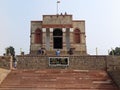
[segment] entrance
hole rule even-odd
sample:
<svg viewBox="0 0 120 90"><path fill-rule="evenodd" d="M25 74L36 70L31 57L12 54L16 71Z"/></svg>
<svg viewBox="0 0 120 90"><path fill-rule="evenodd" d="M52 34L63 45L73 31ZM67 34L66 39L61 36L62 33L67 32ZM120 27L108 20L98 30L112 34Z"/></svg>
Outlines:
<svg viewBox="0 0 120 90"><path fill-rule="evenodd" d="M53 33L53 48L56 49L62 49L63 48L62 43L63 45L63 36L62 38L63 34L63 33L61 29L58 28L54 30Z"/></svg>

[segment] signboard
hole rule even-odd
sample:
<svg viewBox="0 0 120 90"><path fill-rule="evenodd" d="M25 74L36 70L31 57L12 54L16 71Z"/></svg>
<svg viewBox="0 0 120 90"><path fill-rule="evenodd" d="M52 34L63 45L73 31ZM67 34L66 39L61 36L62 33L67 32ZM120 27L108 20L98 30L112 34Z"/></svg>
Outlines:
<svg viewBox="0 0 120 90"><path fill-rule="evenodd" d="M69 64L69 57L49 57L49 66L68 66Z"/></svg>

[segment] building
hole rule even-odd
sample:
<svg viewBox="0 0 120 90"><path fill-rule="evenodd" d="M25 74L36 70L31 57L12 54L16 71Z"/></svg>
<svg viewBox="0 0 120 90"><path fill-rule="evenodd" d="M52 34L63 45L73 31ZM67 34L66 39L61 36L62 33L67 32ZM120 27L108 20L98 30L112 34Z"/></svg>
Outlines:
<svg viewBox="0 0 120 90"><path fill-rule="evenodd" d="M64 14L58 15L43 15L43 20L41 21L31 21L31 27L30 44L30 54L37 53L37 51L41 48L45 48L48 53L50 53L58 49L62 52L65 53L71 49L74 50L74 53L79 54L87 54L86 46L86 42L85 27L85 21L83 20L73 20L73 16L66 13L63 15Z"/></svg>

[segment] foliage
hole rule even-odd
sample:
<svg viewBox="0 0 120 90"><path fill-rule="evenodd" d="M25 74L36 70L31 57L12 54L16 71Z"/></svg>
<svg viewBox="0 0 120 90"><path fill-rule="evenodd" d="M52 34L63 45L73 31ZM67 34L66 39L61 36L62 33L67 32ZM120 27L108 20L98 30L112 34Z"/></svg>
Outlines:
<svg viewBox="0 0 120 90"><path fill-rule="evenodd" d="M15 49L11 46L10 46L6 48L6 55L10 55L15 56Z"/></svg>
<svg viewBox="0 0 120 90"><path fill-rule="evenodd" d="M110 51L109 55L116 55L116 56L120 55L120 47L116 47L116 48Z"/></svg>

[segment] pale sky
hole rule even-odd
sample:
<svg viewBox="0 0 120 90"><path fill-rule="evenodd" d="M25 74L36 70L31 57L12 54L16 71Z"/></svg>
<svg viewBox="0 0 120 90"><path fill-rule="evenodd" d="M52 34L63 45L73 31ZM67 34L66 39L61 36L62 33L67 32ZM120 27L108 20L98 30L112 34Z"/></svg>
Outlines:
<svg viewBox="0 0 120 90"><path fill-rule="evenodd" d="M87 50L88 54L94 55L96 52L96 46L98 49L98 54L101 55L106 55L111 48L120 47L120 24L120 0L60 0L61 2L59 5L59 13L63 13L67 12L68 14L72 14L74 20L85 20L86 22L86 36ZM16 54L20 54L20 48L27 54L29 53L30 43L30 21L35 20L42 20L42 15L52 14L56 14L56 1L58 0L0 0L0 55L1 55L5 52L5 48L10 46L14 46Z"/></svg>

